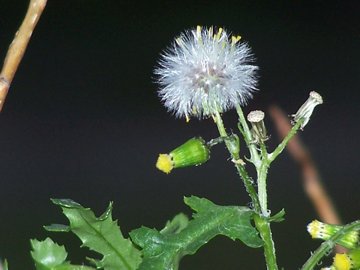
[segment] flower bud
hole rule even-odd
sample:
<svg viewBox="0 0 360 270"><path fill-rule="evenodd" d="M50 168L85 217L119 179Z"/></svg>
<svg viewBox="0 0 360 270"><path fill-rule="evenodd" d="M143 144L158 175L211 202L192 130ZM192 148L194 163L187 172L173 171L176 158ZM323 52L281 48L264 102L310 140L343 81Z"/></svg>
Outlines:
<svg viewBox="0 0 360 270"><path fill-rule="evenodd" d="M313 238L327 240L336 233L343 228L343 226L337 225L332 225L326 224L316 220L315 220L308 224L307 229L310 234ZM352 249L358 246L359 242L359 232L357 231L351 231L351 232L344 234L342 238L341 239L337 241L337 244L347 248Z"/></svg>
<svg viewBox="0 0 360 270"><path fill-rule="evenodd" d="M197 137L189 140L169 153L170 154L160 154L157 161L156 166L157 168L165 173L170 173L173 168L177 168L200 165L206 162L210 157L210 152L209 148L203 139L199 137Z"/></svg>
<svg viewBox="0 0 360 270"><path fill-rule="evenodd" d="M350 270L354 269L355 270L360 269L360 249L353 249L348 252L348 254L342 254L338 253L334 256L334 260L333 265L334 266L336 270Z"/></svg>
<svg viewBox="0 0 360 270"><path fill-rule="evenodd" d="M292 115L293 119L292 124L293 124L297 123L300 119L304 119L303 123L301 125L301 129L303 129L310 119L311 114L312 115L314 108L318 105L323 103L323 101L322 96L318 93L314 91L310 91L309 97L306 101L299 109L296 113Z"/></svg>
<svg viewBox="0 0 360 270"><path fill-rule="evenodd" d="M247 119L250 122L252 126L251 132L254 140L253 142L258 144L263 142L269 139L267 135L267 133L264 122L263 120L265 115L264 112L263 112L259 110L255 110L257 111L252 111L248 114Z"/></svg>

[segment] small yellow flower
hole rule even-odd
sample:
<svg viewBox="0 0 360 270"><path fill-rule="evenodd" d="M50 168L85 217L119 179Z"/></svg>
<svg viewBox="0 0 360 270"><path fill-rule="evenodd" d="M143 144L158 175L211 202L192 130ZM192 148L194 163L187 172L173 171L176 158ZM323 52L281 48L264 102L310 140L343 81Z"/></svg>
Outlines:
<svg viewBox="0 0 360 270"><path fill-rule="evenodd" d="M360 269L360 249L357 248L349 251L348 254L339 254L339 253L334 256L334 260L333 265L334 266L336 270L356 270Z"/></svg>
<svg viewBox="0 0 360 270"><path fill-rule="evenodd" d="M197 138L193 138L189 140L169 153L170 154L160 154L156 163L156 167L160 170L167 174L171 172L173 168L177 168L200 165L206 162L210 157L210 151L208 146L202 138L198 137Z"/></svg>
<svg viewBox="0 0 360 270"><path fill-rule="evenodd" d="M349 256L346 254L336 254L334 258L334 264L333 264L336 269L337 270L350 270L351 268L351 262Z"/></svg>
<svg viewBox="0 0 360 270"><path fill-rule="evenodd" d="M327 240L336 233L344 227L340 225L332 225L323 223L317 220L315 220L308 224L307 229L310 234L313 238ZM351 231L351 232L344 234L342 238L338 241L337 242L338 244L347 248L353 249L359 245L359 232L357 231Z"/></svg>

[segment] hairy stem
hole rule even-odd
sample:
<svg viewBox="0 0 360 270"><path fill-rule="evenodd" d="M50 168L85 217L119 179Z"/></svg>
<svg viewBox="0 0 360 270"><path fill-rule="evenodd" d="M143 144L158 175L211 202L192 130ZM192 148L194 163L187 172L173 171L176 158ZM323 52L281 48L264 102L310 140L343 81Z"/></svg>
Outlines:
<svg viewBox="0 0 360 270"><path fill-rule="evenodd" d="M272 234L269 221L258 215L254 217L254 219L256 227L260 233L261 237L264 242L264 253L267 266L267 270L277 270L278 268L276 260L276 256L274 243L272 238Z"/></svg>
<svg viewBox="0 0 360 270"><path fill-rule="evenodd" d="M251 161L255 166L258 170L259 166L260 168L261 160L255 144L251 143L252 139L252 135L251 134L250 129L246 121L245 117L241 108L238 104L236 108L237 113L239 117L239 122L241 127L241 131L244 137L245 142L250 152L251 156Z"/></svg>
<svg viewBox="0 0 360 270"><path fill-rule="evenodd" d="M269 215L269 213L267 203L267 177L268 169L269 165L265 162L262 162L260 167L258 171L257 169L258 179L257 178L258 186L258 192L259 200L261 208L261 212L263 216L268 217Z"/></svg>
<svg viewBox="0 0 360 270"><path fill-rule="evenodd" d="M24 19L13 40L9 47L0 75L0 111L1 111L6 97L12 81L24 54L31 36L38 21L46 5L47 0L30 0L29 6L26 14Z"/></svg>
<svg viewBox="0 0 360 270"><path fill-rule="evenodd" d="M277 156L283 151L290 140L297 132L301 126L304 121L304 119L300 119L300 120L296 122L296 124L292 127L290 131L283 140L276 148L272 153L268 155L269 164L276 159Z"/></svg>
<svg viewBox="0 0 360 270"><path fill-rule="evenodd" d="M275 249L269 222L264 215L257 215L254 219L255 225L259 232L261 237L264 242L264 250L265 258L268 270L278 270L276 260ZM240 107L237 109L239 116L239 121L241 124L242 132L245 140L251 152L251 159L257 169L259 176L264 177L261 181L262 183L266 183L267 170L268 166L263 166L263 164L258 153L255 145L250 143L252 139L250 131ZM256 213L261 213L263 208L259 199L259 197L254 188L252 182L243 165L235 162L235 167L236 167L252 200ZM214 118L217 125L219 132L222 137L227 137L228 135L223 124L222 118L219 113L215 113ZM225 139L225 143L233 159L240 154L231 152L236 148L230 145L231 141ZM263 184L262 188L260 189L266 200L266 185ZM265 213L267 214L267 209L265 206ZM258 185L260 184L258 178Z"/></svg>
<svg viewBox="0 0 360 270"><path fill-rule="evenodd" d="M234 152L235 147L231 146L232 141L224 139L225 143L225 144L234 162L236 168L239 174L252 201L253 206L256 212L260 212L260 207L259 200L251 179L248 175L243 165L235 161L238 159L239 153ZM214 119L218 128L220 136L224 138L227 138L228 136L221 117L219 113L218 112L214 115Z"/></svg>

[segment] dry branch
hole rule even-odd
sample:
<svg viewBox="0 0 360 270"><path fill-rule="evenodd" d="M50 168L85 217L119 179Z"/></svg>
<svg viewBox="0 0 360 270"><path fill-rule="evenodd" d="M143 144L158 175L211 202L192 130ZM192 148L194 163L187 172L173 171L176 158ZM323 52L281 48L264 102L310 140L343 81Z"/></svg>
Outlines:
<svg viewBox="0 0 360 270"><path fill-rule="evenodd" d="M29 6L27 12L23 21L12 42L9 47L0 75L0 111L2 110L4 103L12 81L24 54L31 36L38 21L46 5L47 0L30 0Z"/></svg>

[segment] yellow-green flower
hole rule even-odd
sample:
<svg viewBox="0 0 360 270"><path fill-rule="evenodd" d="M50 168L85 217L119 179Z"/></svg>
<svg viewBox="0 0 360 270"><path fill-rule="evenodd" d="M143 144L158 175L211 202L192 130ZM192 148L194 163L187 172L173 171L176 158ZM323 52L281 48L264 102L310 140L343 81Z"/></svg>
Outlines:
<svg viewBox="0 0 360 270"><path fill-rule="evenodd" d="M332 225L323 223L317 220L315 220L308 224L307 229L310 234L313 238L327 240L336 233L344 227L340 225ZM337 242L339 245L352 249L358 246L359 242L359 232L357 231L351 231L351 232L344 234L342 238L338 241Z"/></svg>
<svg viewBox="0 0 360 270"><path fill-rule="evenodd" d="M350 250L348 254L344 253L343 255L339 253L334 256L334 260L333 265L334 266L336 270L356 270L360 269L360 249L352 249L354 250Z"/></svg>
<svg viewBox="0 0 360 270"><path fill-rule="evenodd" d="M157 159L156 167L167 174L171 172L173 168L177 168L200 165L207 161L210 157L210 152L209 148L203 139L199 137L197 137L189 140L169 153L170 154L159 154L158 161Z"/></svg>

